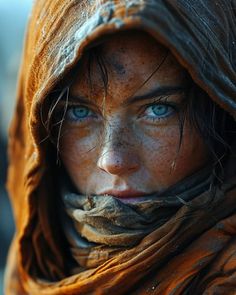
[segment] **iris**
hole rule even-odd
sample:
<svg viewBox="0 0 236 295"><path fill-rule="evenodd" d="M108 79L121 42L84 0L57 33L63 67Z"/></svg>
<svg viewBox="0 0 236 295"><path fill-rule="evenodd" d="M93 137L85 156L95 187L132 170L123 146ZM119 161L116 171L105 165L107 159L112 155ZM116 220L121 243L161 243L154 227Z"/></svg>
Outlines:
<svg viewBox="0 0 236 295"><path fill-rule="evenodd" d="M88 107L84 106L75 106L77 107L73 107L69 108L69 109L67 113L67 117L68 119L73 121L86 119L92 115L92 112Z"/></svg>
<svg viewBox="0 0 236 295"><path fill-rule="evenodd" d="M165 104L157 104L149 106L146 110L147 115L154 118L164 118L169 116L174 112L174 108L172 106Z"/></svg>

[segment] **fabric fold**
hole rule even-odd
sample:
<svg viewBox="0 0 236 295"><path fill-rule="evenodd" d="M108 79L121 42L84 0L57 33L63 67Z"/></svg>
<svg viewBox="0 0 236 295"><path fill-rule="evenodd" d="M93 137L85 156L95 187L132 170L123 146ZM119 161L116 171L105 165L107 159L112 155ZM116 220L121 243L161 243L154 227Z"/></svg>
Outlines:
<svg viewBox="0 0 236 295"><path fill-rule="evenodd" d="M9 156L8 187L16 223L16 233L9 253L5 281L5 295L112 294L153 294L162 295L195 294L214 295L236 294L236 256L235 252L236 212L235 146L232 146L231 155L222 168L227 172L218 180L214 170L206 175L201 172L202 179L191 178L186 182L168 189L163 195L151 196L134 205L124 204L111 196L81 196L69 187L60 194L57 154L53 148L43 121L43 108L50 109L53 93L76 67L86 50L113 34L126 30L141 30L149 34L170 51L196 84L219 106L236 118L236 33L236 0L119 0L36 0L29 21L19 77L16 107L9 134ZM58 201L61 196L62 201L61 208Z"/></svg>

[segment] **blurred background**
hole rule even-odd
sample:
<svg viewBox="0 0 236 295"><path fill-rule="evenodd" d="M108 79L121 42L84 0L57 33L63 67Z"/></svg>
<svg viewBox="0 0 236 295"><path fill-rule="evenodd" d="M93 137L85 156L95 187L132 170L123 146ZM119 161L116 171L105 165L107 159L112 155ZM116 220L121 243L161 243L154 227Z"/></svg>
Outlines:
<svg viewBox="0 0 236 295"><path fill-rule="evenodd" d="M7 144L9 123L13 112L15 100L16 86L17 76L22 50L25 27L29 16L32 3L32 0L0 0L0 83L0 295L3 295L3 276L9 244L14 232L14 225L11 208L9 202L5 188L7 163L7 159L6 148Z"/></svg>

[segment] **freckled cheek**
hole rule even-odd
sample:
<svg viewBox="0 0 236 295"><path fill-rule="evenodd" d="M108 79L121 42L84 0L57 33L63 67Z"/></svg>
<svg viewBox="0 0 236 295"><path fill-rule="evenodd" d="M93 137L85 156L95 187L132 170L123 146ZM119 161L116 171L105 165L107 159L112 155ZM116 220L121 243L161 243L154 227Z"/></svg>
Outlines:
<svg viewBox="0 0 236 295"><path fill-rule="evenodd" d="M143 145L143 164L149 172L150 179L154 184L158 179L158 185L157 189L165 189L198 170L206 163L207 157L204 145L199 135L188 127L184 131L180 150L179 147L180 133L178 124L174 124L167 126L153 126L147 131L143 132L142 147Z"/></svg>
<svg viewBox="0 0 236 295"><path fill-rule="evenodd" d="M159 183L163 185L163 188L172 185L203 167L207 161L207 154L206 149L199 135L193 130L188 129L184 131L180 150L179 147L179 139L180 141L179 127L173 127L164 128L154 136L146 138L145 150L146 158L145 156L146 165L151 173L152 177L158 179Z"/></svg>
<svg viewBox="0 0 236 295"><path fill-rule="evenodd" d="M171 127L159 128L154 131L149 131L145 137L143 141L144 150L145 154L144 160L149 170L156 176L163 176L170 172L171 163L173 162L176 156L178 151L179 137L179 131L178 126L173 126Z"/></svg>
<svg viewBox="0 0 236 295"><path fill-rule="evenodd" d="M76 128L66 128L65 133L64 131L61 140L60 149L60 153L62 160L64 164L69 170L69 172L73 170L75 172L79 169L82 173L89 170L89 167L96 165L96 160L97 148L99 144L99 136L96 132L92 132L89 130L84 130L74 127Z"/></svg>

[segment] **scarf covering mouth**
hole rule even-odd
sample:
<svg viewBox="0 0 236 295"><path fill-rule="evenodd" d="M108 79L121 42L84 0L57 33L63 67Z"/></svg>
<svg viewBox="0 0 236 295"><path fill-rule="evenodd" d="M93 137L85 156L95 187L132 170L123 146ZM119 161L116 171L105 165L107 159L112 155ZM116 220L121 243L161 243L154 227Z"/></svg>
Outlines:
<svg viewBox="0 0 236 295"><path fill-rule="evenodd" d="M61 211L61 223L64 229L65 234L71 246L72 255L81 267L88 268L97 267L113 256L129 248L138 244L143 238L168 221L177 211L182 206L209 189L212 181L210 174L212 168L206 168L175 185L163 193L158 193L143 197L134 203L125 203L115 197L107 195L103 196L86 196L70 192L69 185L61 175L60 179L62 184L61 193L63 204Z"/></svg>
<svg viewBox="0 0 236 295"><path fill-rule="evenodd" d="M59 185L57 176L56 153L47 139L48 135L42 123L42 106L50 107L51 94L67 74L76 67L84 52L102 40L119 31L134 29L147 32L170 51L189 74L193 80L210 98L236 119L236 0L56 0L35 0L29 21L19 76L16 106L9 134L9 156L8 187L15 219L16 231L9 253L5 276L5 295L116 294L139 294L178 295L182 294L229 295L236 293L236 210L235 147L232 147L232 157L224 168L233 170L224 177L221 184L199 194L176 209L164 223L146 235L133 246L126 246L108 259L99 257L101 264L96 267L80 269L71 276L69 261L71 252L64 235L58 214ZM91 247L84 244L84 251L90 251Z"/></svg>

